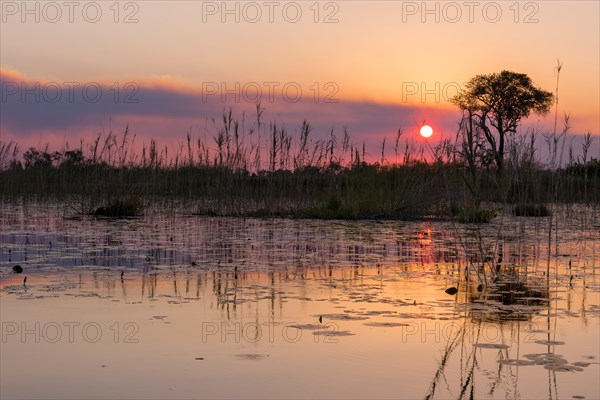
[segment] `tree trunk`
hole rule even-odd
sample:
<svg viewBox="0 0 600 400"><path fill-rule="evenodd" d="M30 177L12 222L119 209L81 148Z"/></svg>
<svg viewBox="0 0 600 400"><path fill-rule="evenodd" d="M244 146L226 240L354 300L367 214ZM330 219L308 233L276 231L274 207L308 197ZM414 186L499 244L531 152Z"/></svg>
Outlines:
<svg viewBox="0 0 600 400"><path fill-rule="evenodd" d="M498 176L502 176L504 167L504 146L505 132L504 132L502 119L498 118L498 132L499 136L498 147L496 154L497 172Z"/></svg>

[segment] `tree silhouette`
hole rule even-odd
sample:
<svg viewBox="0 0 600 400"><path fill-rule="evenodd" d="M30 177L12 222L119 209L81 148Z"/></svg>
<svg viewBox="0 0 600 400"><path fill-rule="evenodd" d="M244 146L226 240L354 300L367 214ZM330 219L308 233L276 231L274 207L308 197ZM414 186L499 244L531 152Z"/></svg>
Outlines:
<svg viewBox="0 0 600 400"><path fill-rule="evenodd" d="M554 95L535 86L530 78L525 74L505 70L501 72L484 75L477 75L466 84L465 89L450 101L469 115L473 122L483 133L496 164L498 175L502 174L504 166L505 139L507 134L516 132L521 119L529 116L532 112L543 115L549 112L554 100Z"/></svg>

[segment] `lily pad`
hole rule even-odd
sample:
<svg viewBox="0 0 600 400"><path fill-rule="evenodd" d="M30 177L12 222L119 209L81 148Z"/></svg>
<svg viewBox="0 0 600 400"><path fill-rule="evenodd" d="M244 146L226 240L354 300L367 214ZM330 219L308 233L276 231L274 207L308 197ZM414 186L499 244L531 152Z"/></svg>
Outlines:
<svg viewBox="0 0 600 400"><path fill-rule="evenodd" d="M295 324L291 325L288 325L288 327L295 328L303 330L315 330L319 329L323 327L323 325L313 324Z"/></svg>
<svg viewBox="0 0 600 400"><path fill-rule="evenodd" d="M561 341L545 340L536 340L535 343L551 346L549 345L563 345L566 343Z"/></svg>
<svg viewBox="0 0 600 400"><path fill-rule="evenodd" d="M351 331L336 331L328 330L322 329L324 330L318 330L312 333L315 335L334 336L352 336L356 334L349 332Z"/></svg>
<svg viewBox="0 0 600 400"><path fill-rule="evenodd" d="M410 324L403 323L383 322L367 322L363 324L367 326L378 327L394 327L407 326Z"/></svg>
<svg viewBox="0 0 600 400"><path fill-rule="evenodd" d="M550 370L556 372L578 372L583 371L583 368L568 364L560 365L558 365L548 364L544 366L545 369Z"/></svg>
<svg viewBox="0 0 600 400"><path fill-rule="evenodd" d="M496 349L505 349L509 348L509 346L504 344L486 343L475 343L474 346L479 348Z"/></svg>
<svg viewBox="0 0 600 400"><path fill-rule="evenodd" d="M264 354L237 354L236 357L241 359L248 360L259 360L267 356L263 355Z"/></svg>
<svg viewBox="0 0 600 400"><path fill-rule="evenodd" d="M536 363L532 361L523 360L517 359L503 359L498 361L499 364L514 366L528 366L535 365Z"/></svg>

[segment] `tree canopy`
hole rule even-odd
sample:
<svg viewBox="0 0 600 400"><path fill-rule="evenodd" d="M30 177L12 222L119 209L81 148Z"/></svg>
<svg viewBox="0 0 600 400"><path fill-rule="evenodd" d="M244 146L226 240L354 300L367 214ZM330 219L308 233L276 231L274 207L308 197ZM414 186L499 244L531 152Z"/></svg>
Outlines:
<svg viewBox="0 0 600 400"><path fill-rule="evenodd" d="M477 75L466 84L464 89L452 99L453 103L466 113L468 118L478 127L482 130L492 153L499 173L502 173L504 162L505 136L510 133L516 133L520 122L532 113L543 115L549 112L554 100L553 94L535 86L530 77L525 74L505 70L495 74Z"/></svg>

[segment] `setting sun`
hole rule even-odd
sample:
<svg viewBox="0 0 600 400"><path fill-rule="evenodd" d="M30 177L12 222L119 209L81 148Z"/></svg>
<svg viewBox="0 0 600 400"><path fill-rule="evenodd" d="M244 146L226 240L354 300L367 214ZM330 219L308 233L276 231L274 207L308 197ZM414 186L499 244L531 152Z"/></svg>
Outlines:
<svg viewBox="0 0 600 400"><path fill-rule="evenodd" d="M423 125L420 129L420 135L425 138L428 138L432 136L433 132L433 130L431 126L427 125Z"/></svg>
<svg viewBox="0 0 600 400"><path fill-rule="evenodd" d="M115 398L291 398L500 399L600 399L600 123L600 0L285 1L0 0L0 399ZM316 373L316 364L336 369L334 373Z"/></svg>

